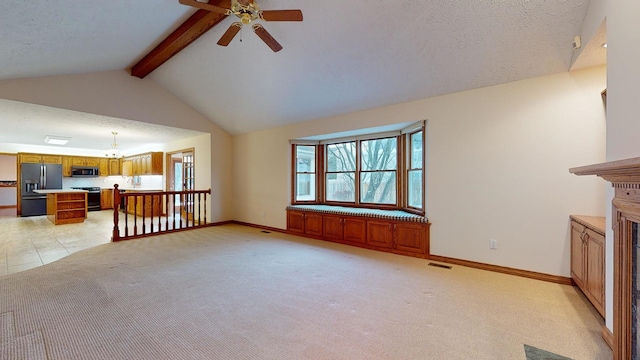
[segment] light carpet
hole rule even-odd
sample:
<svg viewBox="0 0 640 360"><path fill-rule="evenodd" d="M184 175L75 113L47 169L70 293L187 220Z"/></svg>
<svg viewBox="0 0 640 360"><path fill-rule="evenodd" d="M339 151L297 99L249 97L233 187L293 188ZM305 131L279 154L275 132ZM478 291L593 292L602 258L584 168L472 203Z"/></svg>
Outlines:
<svg viewBox="0 0 640 360"><path fill-rule="evenodd" d="M611 359L611 353L600 336L602 321L580 293L572 287L455 266L450 270L427 265L429 261L275 233L266 234L257 229L235 225L227 225L102 245L79 252L42 267L0 277L0 359L280 359L525 359L524 344L576 359Z"/></svg>

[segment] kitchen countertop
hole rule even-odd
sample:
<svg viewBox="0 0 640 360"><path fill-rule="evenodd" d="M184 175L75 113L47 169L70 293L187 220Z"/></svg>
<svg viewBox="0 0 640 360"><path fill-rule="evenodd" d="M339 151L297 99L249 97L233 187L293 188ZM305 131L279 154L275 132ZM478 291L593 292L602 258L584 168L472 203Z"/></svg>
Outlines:
<svg viewBox="0 0 640 360"><path fill-rule="evenodd" d="M34 193L43 194L68 193L85 193L89 192L87 190L69 189L48 189L46 190L33 190Z"/></svg>

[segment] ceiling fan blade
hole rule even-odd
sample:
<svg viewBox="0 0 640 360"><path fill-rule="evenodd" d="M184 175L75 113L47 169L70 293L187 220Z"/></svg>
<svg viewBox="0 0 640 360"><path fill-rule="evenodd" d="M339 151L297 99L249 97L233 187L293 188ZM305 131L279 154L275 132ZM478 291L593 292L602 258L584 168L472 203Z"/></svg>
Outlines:
<svg viewBox="0 0 640 360"><path fill-rule="evenodd" d="M262 19L266 21L303 21L303 15L301 10L263 10L261 14Z"/></svg>
<svg viewBox="0 0 640 360"><path fill-rule="evenodd" d="M231 14L229 9L227 9L220 7L208 4L209 3L202 3L195 0L179 0L180 5L181 4L186 5L201 9L226 15L230 15Z"/></svg>
<svg viewBox="0 0 640 360"><path fill-rule="evenodd" d="M282 46L272 37L262 25L258 24L254 24L253 27L254 32L275 52L282 50Z"/></svg>
<svg viewBox="0 0 640 360"><path fill-rule="evenodd" d="M241 30L242 26L243 25L239 22L235 22L231 24L231 25L223 35L217 43L218 45L223 46L228 46L229 44L240 30Z"/></svg>

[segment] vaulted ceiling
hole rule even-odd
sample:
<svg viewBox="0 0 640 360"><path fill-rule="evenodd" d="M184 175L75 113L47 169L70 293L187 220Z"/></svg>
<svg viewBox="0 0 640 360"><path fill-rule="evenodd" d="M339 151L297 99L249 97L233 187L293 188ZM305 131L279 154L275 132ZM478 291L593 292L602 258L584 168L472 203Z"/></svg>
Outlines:
<svg viewBox="0 0 640 360"><path fill-rule="evenodd" d="M147 76L162 86L232 135L476 88L567 71L574 60L573 37L579 34L588 4L587 0L479 0L457 1L413 0L296 0L256 0L262 9L301 9L304 15L303 22L260 22L284 48L275 54L246 26L226 48L215 44L236 17L221 18L220 22ZM125 69L130 69L197 11L193 8L179 4L177 0L119 0L80 2L73 0L41 1L3 0L0 6L0 80ZM603 58L599 52L594 60L586 59L586 66L594 65Z"/></svg>

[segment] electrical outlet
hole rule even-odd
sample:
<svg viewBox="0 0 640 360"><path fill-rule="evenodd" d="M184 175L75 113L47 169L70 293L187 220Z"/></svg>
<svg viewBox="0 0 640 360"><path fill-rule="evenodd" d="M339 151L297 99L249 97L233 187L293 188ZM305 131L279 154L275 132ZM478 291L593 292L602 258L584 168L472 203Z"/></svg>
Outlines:
<svg viewBox="0 0 640 360"><path fill-rule="evenodd" d="M490 249L495 250L497 250L497 240L495 239L490 239Z"/></svg>

